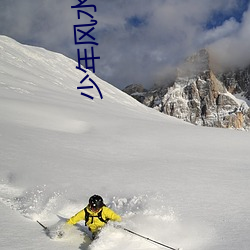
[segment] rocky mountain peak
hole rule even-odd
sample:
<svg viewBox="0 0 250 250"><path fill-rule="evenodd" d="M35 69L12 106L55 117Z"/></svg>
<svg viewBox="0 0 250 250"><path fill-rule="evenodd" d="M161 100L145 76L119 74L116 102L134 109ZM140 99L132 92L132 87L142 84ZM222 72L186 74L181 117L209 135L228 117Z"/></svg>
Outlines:
<svg viewBox="0 0 250 250"><path fill-rule="evenodd" d="M177 77L193 77L199 75L205 74L206 72L210 70L210 65L209 54L207 50L206 49L202 49L190 57L189 57L178 67L177 72Z"/></svg>
<svg viewBox="0 0 250 250"><path fill-rule="evenodd" d="M250 84L250 76L249 71L243 70L237 73L231 72L215 74L212 68L209 51L204 48L193 55L189 57L178 67L176 79L171 86L154 87L148 91L143 90L138 96L138 92L129 94L139 101L148 106L156 109L168 115L174 116L197 125L216 127L244 129L250 128L250 109L245 101L237 98L232 94L241 92L246 94Z"/></svg>

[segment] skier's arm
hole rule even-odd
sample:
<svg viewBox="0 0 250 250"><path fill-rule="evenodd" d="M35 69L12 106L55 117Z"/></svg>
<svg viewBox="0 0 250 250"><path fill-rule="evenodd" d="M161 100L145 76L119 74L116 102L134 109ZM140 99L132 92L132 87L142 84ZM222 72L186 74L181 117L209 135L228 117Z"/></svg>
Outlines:
<svg viewBox="0 0 250 250"><path fill-rule="evenodd" d="M117 214L112 210L106 207L105 208L105 216L106 218L111 220L114 221L120 222L122 220L121 216Z"/></svg>
<svg viewBox="0 0 250 250"><path fill-rule="evenodd" d="M84 209L80 211L69 219L67 222L67 224L73 225L80 221L80 220L84 220L85 216L85 212Z"/></svg>

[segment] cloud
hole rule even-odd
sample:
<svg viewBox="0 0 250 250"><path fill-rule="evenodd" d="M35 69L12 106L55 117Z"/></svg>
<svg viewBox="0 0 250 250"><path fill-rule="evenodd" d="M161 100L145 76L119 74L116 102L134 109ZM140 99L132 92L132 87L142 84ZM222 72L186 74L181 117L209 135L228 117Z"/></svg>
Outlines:
<svg viewBox="0 0 250 250"><path fill-rule="evenodd" d="M98 9L95 13L92 8L87 8L98 22L92 33L99 45L95 47L95 54L102 58L96 61L96 74L118 87L122 88L131 83L141 83L148 87L156 82L165 81L175 65L188 56L203 47L212 45L213 51L228 61L225 48L235 48L239 43L242 47L241 55L248 48L249 34L249 21L248 12L246 12L241 23L233 14L241 7L238 0L199 0L153 0L132 0L128 1L120 0L88 0L87 4L95 4ZM76 5L78 0L45 0L41 1L27 0L18 1L0 0L0 33L8 35L22 42L36 45L65 54L76 59L77 47L74 43L73 30L73 24L89 23L89 17L82 15L80 20L77 19L77 13L75 9L71 9L71 5ZM226 19L219 23L214 18L219 15ZM213 23L213 29L208 29L208 24ZM80 48L84 48L83 44Z"/></svg>
<svg viewBox="0 0 250 250"><path fill-rule="evenodd" d="M0 5L0 33L14 38L21 42L39 46L61 52L65 52L65 54L69 54L66 47L64 45L70 40L69 46L73 42L72 31L73 30L72 26L74 17L69 4L68 1L63 0L61 1L57 0L51 1L52 0L35 1L29 0L15 1L1 0Z"/></svg>
<svg viewBox="0 0 250 250"><path fill-rule="evenodd" d="M109 24L111 32L106 33L113 40L106 43L101 41L100 43L103 48L104 57L108 59L110 67L108 73L113 75L113 80L122 86L133 82L142 83L147 86L155 82L164 80L167 76L167 72L175 65L188 56L197 50L206 46L213 42L223 38L232 32L238 31L239 25L235 19L231 18L223 23L223 25L213 30L207 31L205 28L214 12L223 12L225 16L230 14L237 6L237 1L197 1L193 0L183 1L148 1L144 0L142 5L137 4L143 1L135 1L136 5L123 6L121 1L113 8L121 10L119 15L115 14L113 22ZM130 20L134 18L140 21L140 25L136 26L132 24L130 29L126 20ZM102 20L106 18L105 11ZM112 43L112 48L108 45ZM101 73L105 76L105 71ZM103 64L107 62L102 61ZM105 69L104 66L100 68Z"/></svg>
<svg viewBox="0 0 250 250"><path fill-rule="evenodd" d="M241 23L238 23L238 27L224 37L220 39L215 40L214 42L210 44L210 50L213 54L217 62L227 67L231 67L240 66L244 67L250 64L250 57L249 53L250 49L250 8L244 14Z"/></svg>
<svg viewBox="0 0 250 250"><path fill-rule="evenodd" d="M237 33L240 27L240 25L233 17L228 20L224 21L224 23L220 26L218 26L209 30L204 31L204 32L200 39L200 43L203 44L210 44L216 41L218 41L233 34Z"/></svg>

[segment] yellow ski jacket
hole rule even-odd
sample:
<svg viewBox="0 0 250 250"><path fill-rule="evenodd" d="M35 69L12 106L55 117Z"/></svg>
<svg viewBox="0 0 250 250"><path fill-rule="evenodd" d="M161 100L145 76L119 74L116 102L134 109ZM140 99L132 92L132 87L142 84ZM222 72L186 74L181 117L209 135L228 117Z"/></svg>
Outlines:
<svg viewBox="0 0 250 250"><path fill-rule="evenodd" d="M105 206L103 206L99 211L95 212L91 211L88 207L85 208L89 214L89 216L88 221L85 221L86 224L92 233L95 233L107 223L103 222L109 220L121 222L121 217L112 210L109 208ZM67 221L67 224L69 224L73 225L82 220L85 220L85 210L83 209L73 216ZM101 210L101 217L103 220L105 221L103 221L98 218L98 216L100 213Z"/></svg>

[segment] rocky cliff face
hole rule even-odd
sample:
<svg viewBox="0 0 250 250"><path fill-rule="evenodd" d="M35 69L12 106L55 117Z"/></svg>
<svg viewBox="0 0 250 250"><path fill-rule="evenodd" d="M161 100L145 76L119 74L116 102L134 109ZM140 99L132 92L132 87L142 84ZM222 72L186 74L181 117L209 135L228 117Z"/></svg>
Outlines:
<svg viewBox="0 0 250 250"><path fill-rule="evenodd" d="M239 69L229 70L223 73L218 73L218 79L224 83L228 91L233 94L240 94L246 98L246 99L250 100L250 64L249 66L243 69Z"/></svg>
<svg viewBox="0 0 250 250"><path fill-rule="evenodd" d="M210 67L210 62L208 50L202 50L190 57L178 68L176 80L170 87L165 86L155 87L148 91L141 86L137 85L136 91L131 91L135 86L131 85L124 90L138 100L148 106L156 109L166 114L179 118L197 125L216 127L243 129L250 128L250 110L246 102L235 97L233 94L241 94L246 98L250 98L250 93L249 89L250 83L250 68L215 74Z"/></svg>

